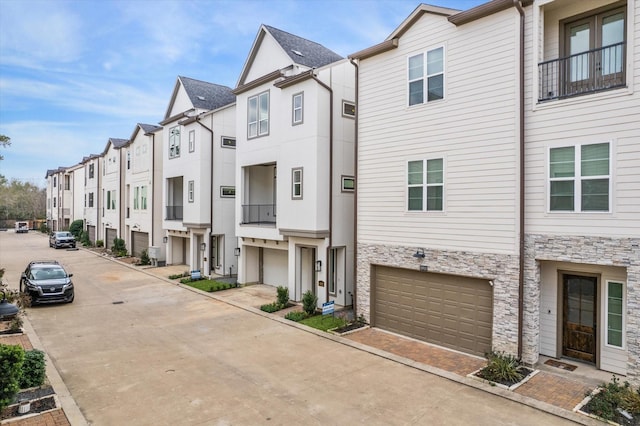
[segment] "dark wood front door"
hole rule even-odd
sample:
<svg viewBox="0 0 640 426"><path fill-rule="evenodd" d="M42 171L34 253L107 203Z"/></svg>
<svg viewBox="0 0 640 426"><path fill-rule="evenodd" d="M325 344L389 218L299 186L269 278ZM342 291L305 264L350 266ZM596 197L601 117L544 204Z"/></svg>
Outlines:
<svg viewBox="0 0 640 426"><path fill-rule="evenodd" d="M563 355L573 358L595 363L596 359L597 290L597 277L563 274Z"/></svg>

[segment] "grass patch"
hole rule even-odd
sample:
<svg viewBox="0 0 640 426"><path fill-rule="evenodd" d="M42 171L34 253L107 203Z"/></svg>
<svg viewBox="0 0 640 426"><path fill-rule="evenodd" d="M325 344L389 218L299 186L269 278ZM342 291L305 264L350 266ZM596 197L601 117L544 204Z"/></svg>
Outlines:
<svg viewBox="0 0 640 426"><path fill-rule="evenodd" d="M307 316L306 312L300 311L291 311L285 315L285 319L291 320L295 322L299 322L306 318Z"/></svg>
<svg viewBox="0 0 640 426"><path fill-rule="evenodd" d="M212 292L229 289L234 286L229 283L220 282L218 281L205 279L192 281L190 279L186 280L182 280L181 283L206 292Z"/></svg>
<svg viewBox="0 0 640 426"><path fill-rule="evenodd" d="M329 315L314 315L300 321L300 323L308 326L314 328L324 331L334 328L343 327L347 322L342 318L336 317Z"/></svg>

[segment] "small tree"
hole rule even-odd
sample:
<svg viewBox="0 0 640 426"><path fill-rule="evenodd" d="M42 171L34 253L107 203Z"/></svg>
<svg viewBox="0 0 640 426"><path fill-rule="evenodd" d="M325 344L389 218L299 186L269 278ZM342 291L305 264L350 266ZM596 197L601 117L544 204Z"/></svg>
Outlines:
<svg viewBox="0 0 640 426"><path fill-rule="evenodd" d="M277 304L283 308L287 307L289 300L289 292L287 287L282 286L278 286L277 289Z"/></svg>
<svg viewBox="0 0 640 426"><path fill-rule="evenodd" d="M83 231L83 228L84 224L83 220L76 220L71 223L71 224L69 228L69 232L71 232L77 240L79 240Z"/></svg>
<svg viewBox="0 0 640 426"><path fill-rule="evenodd" d="M303 301L303 310L309 315L313 315L315 312L317 305L317 296L313 294L309 289L308 291L304 293L302 301Z"/></svg>
<svg viewBox="0 0 640 426"><path fill-rule="evenodd" d="M8 345L0 344L0 412L10 404L20 388L19 381L25 356L25 353L22 347L15 345Z"/></svg>
<svg viewBox="0 0 640 426"><path fill-rule="evenodd" d="M37 386L41 386L44 382L45 378L45 361L44 352L36 349L25 351L25 356L21 371L19 383L20 388L24 389Z"/></svg>
<svg viewBox="0 0 640 426"><path fill-rule="evenodd" d="M140 260L140 265L148 265L151 263L149 255L147 250L143 250L141 253Z"/></svg>
<svg viewBox="0 0 640 426"><path fill-rule="evenodd" d="M127 251L124 239L119 238L115 237L114 240L112 248L112 252L118 257L122 257L127 256Z"/></svg>

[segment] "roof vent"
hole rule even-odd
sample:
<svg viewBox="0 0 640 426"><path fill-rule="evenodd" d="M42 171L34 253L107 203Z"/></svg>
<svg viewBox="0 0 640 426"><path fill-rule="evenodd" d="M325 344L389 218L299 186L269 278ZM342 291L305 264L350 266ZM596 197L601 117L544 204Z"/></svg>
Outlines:
<svg viewBox="0 0 640 426"><path fill-rule="evenodd" d="M300 51L293 49L292 48L292 52L297 55L301 57L305 57L304 56Z"/></svg>
<svg viewBox="0 0 640 426"><path fill-rule="evenodd" d="M201 96L197 96L198 99L202 101L205 101L205 97Z"/></svg>

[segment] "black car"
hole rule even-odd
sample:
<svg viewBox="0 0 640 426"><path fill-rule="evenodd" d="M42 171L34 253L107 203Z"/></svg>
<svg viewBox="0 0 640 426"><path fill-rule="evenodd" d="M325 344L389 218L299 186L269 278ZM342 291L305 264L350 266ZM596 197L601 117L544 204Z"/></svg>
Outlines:
<svg viewBox="0 0 640 426"><path fill-rule="evenodd" d="M50 234L49 239L49 246L56 248L62 247L75 248L76 244L75 237L70 232L66 231L55 231Z"/></svg>
<svg viewBox="0 0 640 426"><path fill-rule="evenodd" d="M74 274L68 274L64 268L56 261L34 261L29 263L25 271L21 274L20 285L20 292L28 293L31 297L31 304L66 302L71 303L74 299L74 286L71 278Z"/></svg>

